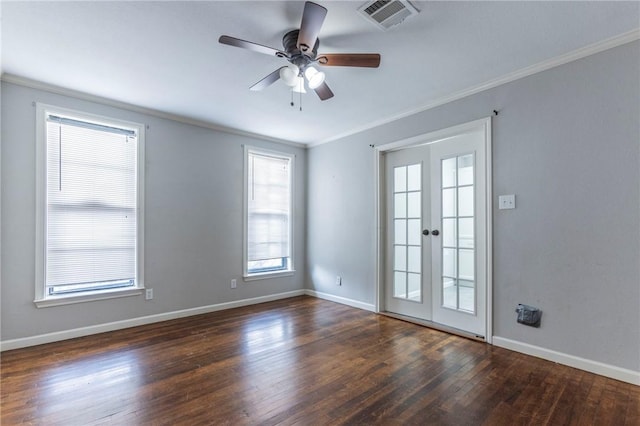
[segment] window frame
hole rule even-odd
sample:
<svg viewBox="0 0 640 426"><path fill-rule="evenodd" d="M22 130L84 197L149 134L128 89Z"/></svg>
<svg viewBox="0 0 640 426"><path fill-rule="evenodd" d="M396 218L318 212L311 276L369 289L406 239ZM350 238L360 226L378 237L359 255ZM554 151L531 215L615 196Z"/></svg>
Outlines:
<svg viewBox="0 0 640 426"><path fill-rule="evenodd" d="M294 254L294 210L293 206L295 201L295 154L256 147L254 146L243 145L243 164L244 168L243 173L243 263L242 268L244 281L250 281L278 277L294 275L295 271ZM266 270L259 272L249 272L248 267L248 246L249 184L249 157L250 153L281 158L289 160L289 190L290 194L289 217L289 242L290 256L286 263L287 269Z"/></svg>
<svg viewBox="0 0 640 426"><path fill-rule="evenodd" d="M108 299L140 295L144 292L144 191L145 172L144 168L145 160L145 125L119 119L36 102L36 201L35 292L34 304L39 308ZM107 126L134 130L137 134L137 170L136 185L137 195L136 256L136 279L133 287L90 290L75 293L48 295L46 289L47 202L47 115L57 115Z"/></svg>

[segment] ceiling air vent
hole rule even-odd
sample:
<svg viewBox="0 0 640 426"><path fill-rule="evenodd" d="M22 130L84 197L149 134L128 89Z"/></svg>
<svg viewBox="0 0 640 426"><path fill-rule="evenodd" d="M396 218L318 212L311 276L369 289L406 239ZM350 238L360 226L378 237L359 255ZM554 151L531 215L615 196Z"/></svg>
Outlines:
<svg viewBox="0 0 640 426"><path fill-rule="evenodd" d="M385 30L399 24L409 17L415 15L419 12L415 7L406 0L378 0L376 1L368 2L358 9L367 19L375 23L375 25Z"/></svg>

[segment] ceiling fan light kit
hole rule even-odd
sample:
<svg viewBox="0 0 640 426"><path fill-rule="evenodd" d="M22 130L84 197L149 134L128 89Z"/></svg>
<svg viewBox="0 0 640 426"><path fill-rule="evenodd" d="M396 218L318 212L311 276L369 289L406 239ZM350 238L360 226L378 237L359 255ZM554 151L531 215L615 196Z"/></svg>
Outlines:
<svg viewBox="0 0 640 426"><path fill-rule="evenodd" d="M299 76L295 78L295 82L292 88L292 91L296 93L301 93L306 94L305 86L303 77Z"/></svg>
<svg viewBox="0 0 640 426"><path fill-rule="evenodd" d="M283 44L284 50L275 49L270 47L224 35L219 38L220 43L286 59L289 64L278 69L249 88L254 91L262 90L280 79L296 93L306 93L303 80L306 78L309 88L313 90L322 101L332 98L334 94L325 81L325 73L318 70L311 65L316 64L324 66L343 66L377 68L380 62L380 54L361 54L343 53L318 55L319 40L318 35L322 26L327 13L327 9L315 3L307 1L304 6L300 29L287 32L283 38Z"/></svg>
<svg viewBox="0 0 640 426"><path fill-rule="evenodd" d="M317 71L314 67L308 66L305 70L305 76L308 82L309 88L314 89L318 87L324 82L325 78L325 73Z"/></svg>
<svg viewBox="0 0 640 426"><path fill-rule="evenodd" d="M280 77L287 86L292 87L296 86L298 83L299 69L295 64L289 64L289 65L281 68L279 73Z"/></svg>

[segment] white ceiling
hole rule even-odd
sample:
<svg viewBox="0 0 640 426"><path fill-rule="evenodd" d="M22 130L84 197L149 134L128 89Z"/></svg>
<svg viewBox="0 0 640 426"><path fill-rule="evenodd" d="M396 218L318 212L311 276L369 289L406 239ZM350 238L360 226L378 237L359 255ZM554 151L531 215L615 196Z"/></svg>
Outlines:
<svg viewBox="0 0 640 426"><path fill-rule="evenodd" d="M288 141L310 144L326 141L416 109L519 70L639 28L640 2L413 2L421 13L385 33L363 18L357 11L364 1L317 1L329 10L320 34L320 53L380 53L382 58L379 69L336 67L323 68L335 97L322 103L311 90L302 99L303 110L290 106L291 97L288 88L279 81L261 92L248 91L248 87L287 62L282 59L220 44L216 40L224 34L280 49L283 33L299 27L304 3L300 1L96 2L2 2L2 69L4 73L227 128Z"/></svg>

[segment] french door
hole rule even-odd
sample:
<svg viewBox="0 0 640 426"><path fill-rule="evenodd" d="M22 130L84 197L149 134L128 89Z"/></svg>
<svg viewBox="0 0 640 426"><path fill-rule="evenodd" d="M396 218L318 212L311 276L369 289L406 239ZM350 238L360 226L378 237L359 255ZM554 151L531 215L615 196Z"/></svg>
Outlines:
<svg viewBox="0 0 640 426"><path fill-rule="evenodd" d="M487 225L485 132L478 130L459 134L421 145L386 152L384 157L386 220L384 267L384 310L462 330L482 337L486 336L487 294Z"/></svg>

